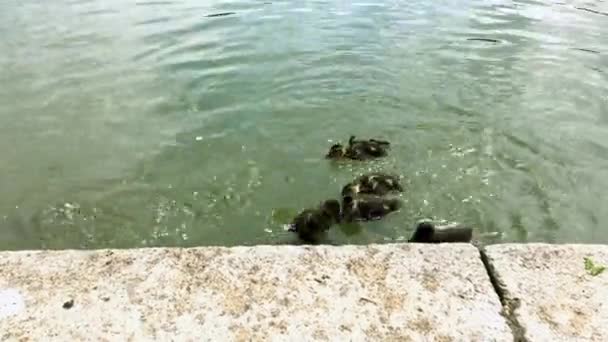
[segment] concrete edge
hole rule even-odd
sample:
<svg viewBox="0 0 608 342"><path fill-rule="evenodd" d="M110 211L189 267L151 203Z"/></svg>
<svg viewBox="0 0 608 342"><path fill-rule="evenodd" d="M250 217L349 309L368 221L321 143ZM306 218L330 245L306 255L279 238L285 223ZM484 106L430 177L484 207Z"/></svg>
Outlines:
<svg viewBox="0 0 608 342"><path fill-rule="evenodd" d="M447 248L451 246L470 246L478 250L478 255L492 287L499 301L501 309L500 314L505 320L515 342L529 342L525 326L518 319L518 311L521 305L521 300L510 291L496 265L496 261L492 256L491 250L503 248L507 245L522 245L520 244L504 244L484 246L476 246L472 244L461 243L457 244L441 244ZM153 247L151 248L81 250L77 249L61 250L34 250L12 251L0 251L0 260L8 259L12 256L26 257L31 255L52 254L56 255L63 254L93 255L100 253L112 253L118 250L139 251L145 250L156 253L168 249L167 247ZM229 251L236 252L254 248L267 249L275 249L277 245L256 245L254 246L234 246L230 247L220 246L194 247L170 247L170 249L181 251L196 249L211 249L225 252ZM598 244L561 244L531 243L525 245L533 249L546 247L575 246L587 247L594 246L606 246ZM387 244L372 244L368 245L329 245L321 246L339 249L343 247L350 248L364 247L372 249L385 248ZM319 246L301 245L280 246L287 251L298 251L302 252L315 250ZM387 245L419 245L423 244L405 244L400 243Z"/></svg>
<svg viewBox="0 0 608 342"><path fill-rule="evenodd" d="M499 296L495 294L477 248L470 244L377 244L340 246L241 246L233 247L112 249L94 250L17 251L0 253L0 265L8 266L0 281L19 291L31 306L0 325L10 337L42 336L51 332L59 338L74 333L77 340L83 331L100 326L104 331L88 331L101 337L125 338L130 329L139 333L135 340L153 336L163 340L174 333L182 337L245 336L283 340L305 336L316 339L317 330L338 340L386 340L393 337L397 340L421 340L432 335L439 340L483 340L485 335L500 341L513 341L513 335L505 317ZM246 297L261 305L247 306ZM121 319L108 312L124 313Z"/></svg>

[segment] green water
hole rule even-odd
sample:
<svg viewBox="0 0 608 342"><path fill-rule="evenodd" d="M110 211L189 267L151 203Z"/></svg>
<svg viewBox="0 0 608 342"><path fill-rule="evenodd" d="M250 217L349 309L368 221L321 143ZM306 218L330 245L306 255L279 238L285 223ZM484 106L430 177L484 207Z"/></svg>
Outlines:
<svg viewBox="0 0 608 342"><path fill-rule="evenodd" d="M111 0L37 1L0 1L0 249L136 247L294 243L296 239L282 228L297 211L338 195L342 185L368 169L392 172L405 176L404 209L384 220L359 226L338 226L329 233L331 243L363 243L400 241L410 235L413 222L425 216L471 223L480 232L500 232L500 241L608 242L608 89L608 3L601 1L306 1L194 1L138 2ZM394 146L390 157L375 163L331 163L322 158L332 141L345 140L351 134L389 139ZM219 12L236 12L228 16L206 17Z"/></svg>

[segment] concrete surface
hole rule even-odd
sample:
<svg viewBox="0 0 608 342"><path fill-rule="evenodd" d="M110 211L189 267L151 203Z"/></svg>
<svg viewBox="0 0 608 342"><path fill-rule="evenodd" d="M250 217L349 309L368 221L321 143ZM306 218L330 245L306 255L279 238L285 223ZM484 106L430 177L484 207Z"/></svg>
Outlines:
<svg viewBox="0 0 608 342"><path fill-rule="evenodd" d="M589 245L506 244L487 247L484 252L499 286L499 291L510 308L511 315L521 328L521 334L529 341L608 341L608 270L596 276L591 276L584 268L584 257L591 257L597 264L608 265L608 246Z"/></svg>
<svg viewBox="0 0 608 342"><path fill-rule="evenodd" d="M512 332L501 313L502 307L475 247L465 244L439 245L398 244L394 245L349 246L331 247L269 246L221 248L105 250L101 251L0 252L0 340L94 340L121 341L125 340L226 341L323 341L513 341ZM582 284L605 282L602 278L590 279L580 272ZM599 294L593 287L585 285L594 300ZM593 313L580 304L579 308L585 316ZM492 249L492 254L501 257L500 250ZM537 285L539 290L546 284Z"/></svg>

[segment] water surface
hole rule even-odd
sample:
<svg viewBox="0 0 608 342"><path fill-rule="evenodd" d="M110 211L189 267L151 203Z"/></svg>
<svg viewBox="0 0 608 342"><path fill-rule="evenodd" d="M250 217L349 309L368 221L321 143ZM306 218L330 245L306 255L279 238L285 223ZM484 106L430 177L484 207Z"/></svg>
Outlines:
<svg viewBox="0 0 608 342"><path fill-rule="evenodd" d="M608 3L601 1L268 1L111 1L23 1L0 2L0 249L134 247L295 243L294 237L281 228L297 211L338 195L342 185L363 172L379 170L404 176L403 210L385 220L359 226L340 226L330 232L331 243L363 243L400 241L408 237L414 222L424 216L465 222L484 232L501 232L500 241L608 242L608 201L605 194L608 182ZM346 140L350 134L389 139L393 144L392 156L375 163L330 163L322 158L332 142Z"/></svg>

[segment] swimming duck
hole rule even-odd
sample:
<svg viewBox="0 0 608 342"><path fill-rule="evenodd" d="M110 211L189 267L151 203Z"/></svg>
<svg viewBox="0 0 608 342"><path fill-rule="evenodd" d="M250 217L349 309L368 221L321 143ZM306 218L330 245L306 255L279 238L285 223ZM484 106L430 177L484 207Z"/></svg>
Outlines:
<svg viewBox="0 0 608 342"><path fill-rule="evenodd" d="M439 225L427 220L419 223L418 224L415 231L412 236L407 242L424 243L455 243L460 242L467 243L472 241L472 228L464 226L458 223L453 223L445 225Z"/></svg>
<svg viewBox="0 0 608 342"><path fill-rule="evenodd" d="M365 194L373 194L381 196L385 195L391 192L402 192L403 189L399 182L399 178L395 176L382 173L372 173L363 175L356 179L342 188L342 197L349 196L355 196L360 193Z"/></svg>
<svg viewBox="0 0 608 342"><path fill-rule="evenodd" d="M340 221L340 203L336 200L327 200L321 204L319 208L315 209L307 209L298 214L293 220L289 231L297 233L299 238L305 242L312 243L317 243L323 238L325 233L330 229L330 227Z"/></svg>
<svg viewBox="0 0 608 342"><path fill-rule="evenodd" d="M387 198L374 195L363 195L355 196L347 195L343 197L342 219L347 222L358 221L367 221L380 219L392 212L399 210L401 206L401 200L394 198Z"/></svg>
<svg viewBox="0 0 608 342"><path fill-rule="evenodd" d="M350 136L349 143L345 148L342 144L336 144L331 147L326 157L330 159L339 159L343 158L355 160L364 160L377 158L386 156L390 147L390 143L387 141L373 139L365 140L357 140L355 136Z"/></svg>

